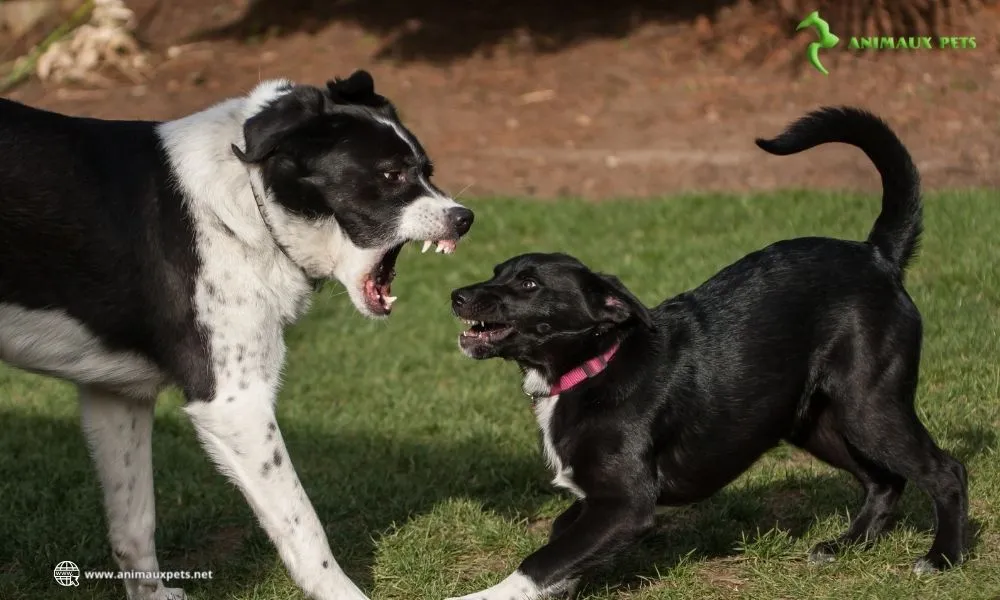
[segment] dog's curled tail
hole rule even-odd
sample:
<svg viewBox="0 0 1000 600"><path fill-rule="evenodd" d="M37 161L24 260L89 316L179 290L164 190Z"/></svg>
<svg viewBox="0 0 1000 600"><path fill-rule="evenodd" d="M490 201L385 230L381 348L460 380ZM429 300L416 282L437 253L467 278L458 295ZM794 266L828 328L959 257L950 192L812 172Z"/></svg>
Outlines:
<svg viewBox="0 0 1000 600"><path fill-rule="evenodd" d="M881 175L883 188L882 209L868 237L868 241L887 259L898 268L901 276L917 250L922 229L922 211L919 174L908 151L886 122L871 113L858 108L844 107L825 107L810 113L791 124L784 132L772 139L757 139L755 144L769 153L782 156L797 153L825 143L838 142L854 145L864 151Z"/></svg>

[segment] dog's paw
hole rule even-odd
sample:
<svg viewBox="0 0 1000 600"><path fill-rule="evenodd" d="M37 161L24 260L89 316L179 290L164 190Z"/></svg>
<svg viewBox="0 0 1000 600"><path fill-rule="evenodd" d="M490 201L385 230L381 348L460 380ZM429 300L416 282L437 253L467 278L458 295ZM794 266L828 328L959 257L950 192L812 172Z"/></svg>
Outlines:
<svg viewBox="0 0 1000 600"><path fill-rule="evenodd" d="M935 554L929 554L917 560L914 565L912 571L915 574L920 575L931 574L946 570L956 565L949 561L946 557L941 554L933 553Z"/></svg>
<svg viewBox="0 0 1000 600"><path fill-rule="evenodd" d="M493 595L495 592L494 588L490 588L459 597L448 598L447 600L498 600L499 596ZM522 600L516 596L512 596L509 600Z"/></svg>
<svg viewBox="0 0 1000 600"><path fill-rule="evenodd" d="M186 600L187 598L186 593L180 588L173 588L161 587L151 598L154 600Z"/></svg>
<svg viewBox="0 0 1000 600"><path fill-rule="evenodd" d="M551 595L538 588L530 579L517 571L499 583L489 588L471 594L447 600L539 600Z"/></svg>
<svg viewBox="0 0 1000 600"><path fill-rule="evenodd" d="M129 600L187 600L186 593L180 588L168 588L160 585L154 590L141 590L132 597Z"/></svg>
<svg viewBox="0 0 1000 600"><path fill-rule="evenodd" d="M459 597L448 598L447 600L502 600L521 600L527 596L522 597L516 595L504 596L502 592L494 588L490 588Z"/></svg>
<svg viewBox="0 0 1000 600"><path fill-rule="evenodd" d="M834 562L837 557L837 545L833 540L816 544L810 551L808 557L809 564L818 565L828 564Z"/></svg>
<svg viewBox="0 0 1000 600"><path fill-rule="evenodd" d="M935 565L934 562L924 557L917 560L914 565L912 570L914 574L921 575L935 573L942 570Z"/></svg>

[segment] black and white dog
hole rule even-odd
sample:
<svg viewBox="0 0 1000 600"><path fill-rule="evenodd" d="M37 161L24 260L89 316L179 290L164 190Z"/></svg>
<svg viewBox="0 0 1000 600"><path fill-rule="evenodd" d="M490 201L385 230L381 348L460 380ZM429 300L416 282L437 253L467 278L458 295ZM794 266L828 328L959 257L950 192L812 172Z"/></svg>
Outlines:
<svg viewBox="0 0 1000 600"><path fill-rule="evenodd" d="M617 278L593 272L572 257L559 254L525 254L499 264L490 280L453 291L454 314L472 324L458 339L462 352L475 359L498 357L518 362L542 432L543 451L555 474L554 484L572 491L578 500L553 523L549 543L525 559L516 572L494 587L462 598L484 600L534 599L570 592L588 567L613 557L652 526L656 505L679 505L703 500L744 472L768 449L785 440L854 475L865 489L865 503L841 538L815 546L812 560L831 560L839 548L872 540L883 532L908 479L932 497L938 525L931 551L915 564L917 573L941 569L961 561L967 518L967 480L964 466L937 447L913 409L921 348L921 316L903 286L904 271L915 252L922 225L918 174L906 149L883 121L857 109L824 109L807 115L774 140L758 140L760 147L776 155L794 154L823 143L842 142L862 148L883 176L882 211L865 243L814 237L782 241L742 258L699 286L648 310Z"/></svg>
<svg viewBox="0 0 1000 600"><path fill-rule="evenodd" d="M154 498L150 444L155 396L166 385L179 385L187 398L186 410L208 454L243 492L298 585L313 599L365 599L335 562L321 524L296 475L274 416L285 351L283 328L305 312L316 282L335 279L344 285L358 311L369 317L387 317L395 299L389 294L396 258L406 241L436 242L438 252L450 253L472 224L473 214L430 183L432 165L417 139L401 124L390 101L375 92L371 75L361 71L320 88L283 81L264 82L247 95L180 119L164 123L109 121L64 116L1 100L0 111L0 360L22 368L77 383L83 424L103 489L113 555L123 571L156 572ZM183 599L182 590L166 588L159 579L125 581L129 600Z"/></svg>

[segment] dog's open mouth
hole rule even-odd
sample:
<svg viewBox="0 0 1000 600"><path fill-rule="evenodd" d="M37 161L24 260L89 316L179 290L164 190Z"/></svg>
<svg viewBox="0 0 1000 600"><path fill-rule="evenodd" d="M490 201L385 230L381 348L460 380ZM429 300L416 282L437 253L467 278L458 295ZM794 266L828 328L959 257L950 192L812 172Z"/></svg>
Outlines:
<svg viewBox="0 0 1000 600"><path fill-rule="evenodd" d="M460 339L460 343L490 343L498 341L505 338L514 331L514 327L506 323L482 321L463 319L462 320L469 328L461 333Z"/></svg>
<svg viewBox="0 0 1000 600"><path fill-rule="evenodd" d="M365 278L363 285L364 298L368 308L376 315L388 315L391 311L392 306L397 298L390 295L392 281L396 275L395 264L403 244L399 244L388 251Z"/></svg>
<svg viewBox="0 0 1000 600"><path fill-rule="evenodd" d="M396 274L395 265L400 252L405 244L399 244L388 250L364 279L362 288L366 306L374 315L383 316L389 315L397 298L391 295L391 284ZM433 241L422 241L424 253L432 246L436 246L436 253L452 254L457 246L458 240L441 240Z"/></svg>

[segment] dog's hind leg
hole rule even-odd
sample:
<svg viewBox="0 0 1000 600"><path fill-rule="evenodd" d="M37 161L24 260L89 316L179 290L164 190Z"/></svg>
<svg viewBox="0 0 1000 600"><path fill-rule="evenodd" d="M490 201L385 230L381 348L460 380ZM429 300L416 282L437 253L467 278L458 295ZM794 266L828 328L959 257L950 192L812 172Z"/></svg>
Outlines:
<svg viewBox="0 0 1000 600"><path fill-rule="evenodd" d="M965 466L939 448L917 416L914 405L917 380L915 359L896 355L878 369L855 371L830 393L838 425L849 445L871 462L914 483L930 496L934 505L936 521L936 534L930 551L914 565L914 571L920 573L944 569L961 562L964 548L968 514L967 475Z"/></svg>
<svg viewBox="0 0 1000 600"><path fill-rule="evenodd" d="M115 560L122 571L153 573L159 572L154 543L155 515L151 445L154 399L135 399L89 387L80 387L79 392L82 424L103 490L110 540ZM181 589L166 588L160 578L124 578L128 600L181 600L186 597Z"/></svg>
<svg viewBox="0 0 1000 600"><path fill-rule="evenodd" d="M808 430L788 440L826 463L851 473L864 488L865 496L863 505L852 521L848 530L836 539L817 543L808 554L811 562L819 563L832 561L840 550L850 546L870 544L882 535L891 521L894 510L905 487L906 480L867 459L847 442L839 430L832 410L828 406L828 400L818 392L811 401L813 409L812 423Z"/></svg>
<svg viewBox="0 0 1000 600"><path fill-rule="evenodd" d="M899 412L895 415L882 414L882 433L877 433L872 426L863 425L857 421L873 417L860 414L853 419L847 434L848 440L874 461L912 481L929 495L933 501L936 520L936 534L930 551L914 565L914 571L920 573L944 569L961 562L967 524L967 474L964 466L937 446L910 406L908 411L900 410L897 404L889 412Z"/></svg>

